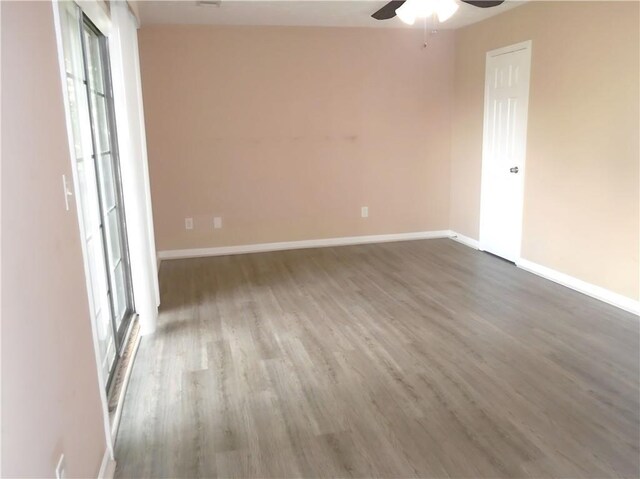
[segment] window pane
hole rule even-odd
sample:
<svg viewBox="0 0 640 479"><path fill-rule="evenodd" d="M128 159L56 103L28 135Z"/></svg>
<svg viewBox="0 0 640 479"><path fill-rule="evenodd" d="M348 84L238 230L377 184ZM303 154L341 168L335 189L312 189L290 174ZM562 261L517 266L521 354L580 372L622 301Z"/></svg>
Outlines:
<svg viewBox="0 0 640 479"><path fill-rule="evenodd" d="M101 287L103 287L103 283L98 276L98 269L94 266L96 261L100 259L97 244L99 237L93 237L87 241L87 251L90 269L90 278L94 311L96 315L105 309L101 293Z"/></svg>
<svg viewBox="0 0 640 479"><path fill-rule="evenodd" d="M107 336L102 338L99 335L98 344L98 351L99 351L102 364L101 365L104 376L104 378L108 378L115 362L115 356L116 352L115 347L115 341L112 333L109 333ZM102 313L96 316L96 322L98 325L103 324L110 327L111 318L107 315Z"/></svg>
<svg viewBox="0 0 640 479"><path fill-rule="evenodd" d="M87 68L89 75L89 87L93 90L105 94L104 81L100 51L99 39L96 34L89 30L86 26L84 30L85 42L85 46L87 53Z"/></svg>
<svg viewBox="0 0 640 479"><path fill-rule="evenodd" d="M103 207L105 212L106 213L112 210L116 204L116 196L113 171L111 154L100 155L100 183Z"/></svg>
<svg viewBox="0 0 640 479"><path fill-rule="evenodd" d="M63 4L61 10L62 36L65 71L70 74L76 76L81 80L84 80L84 75L82 55L82 50L80 38L79 13L76 6L72 4Z"/></svg>
<svg viewBox="0 0 640 479"><path fill-rule="evenodd" d="M88 261L90 270L90 279L95 319L97 338L98 336L98 346L106 373L108 373L115 356L114 337L111 321L111 310L107 293L106 276L106 271L104 268L104 256L101 235L97 234L92 236L87 242Z"/></svg>
<svg viewBox="0 0 640 479"><path fill-rule="evenodd" d="M107 223L107 235L109 246L109 260L112 265L116 265L121 259L120 234L120 228L118 215L118 211L115 207L107 215L108 220Z"/></svg>
<svg viewBox="0 0 640 479"><path fill-rule="evenodd" d="M82 142L80 123L80 117L78 109L76 82L73 77L67 77L67 87L69 94L69 104L72 127L72 133L76 158L80 159L83 157Z"/></svg>
<svg viewBox="0 0 640 479"><path fill-rule="evenodd" d="M77 162L77 170L79 185L79 192L81 208L83 215L85 233L85 237L89 238L95 235L99 234L100 220L98 198L96 188L96 178L93 163L90 159Z"/></svg>
<svg viewBox="0 0 640 479"><path fill-rule="evenodd" d="M116 322L116 328L119 328L121 322L126 311L127 301L125 289L124 264L121 260L116 267L113 276L114 286L113 284L114 298L114 305L116 312L115 316Z"/></svg>
<svg viewBox="0 0 640 479"><path fill-rule="evenodd" d="M110 151L110 147L109 126L108 122L106 101L105 97L92 93L91 95L93 115L93 124L96 143L96 147L99 153Z"/></svg>

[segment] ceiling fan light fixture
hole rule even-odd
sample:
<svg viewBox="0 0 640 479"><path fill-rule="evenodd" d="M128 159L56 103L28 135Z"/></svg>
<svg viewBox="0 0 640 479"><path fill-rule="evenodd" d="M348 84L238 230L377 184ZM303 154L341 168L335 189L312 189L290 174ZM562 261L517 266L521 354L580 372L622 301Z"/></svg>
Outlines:
<svg viewBox="0 0 640 479"><path fill-rule="evenodd" d="M416 0L406 0L400 7L396 9L395 13L402 22L409 25L413 25L415 22L417 16L415 6Z"/></svg>
<svg viewBox="0 0 640 479"><path fill-rule="evenodd" d="M399 7L396 11L397 16L406 24L413 25L418 18L430 18L435 12L440 22L448 20L458 9L458 4L453 0L406 0L404 4Z"/></svg>
<svg viewBox="0 0 640 479"><path fill-rule="evenodd" d="M399 16L403 22L410 25L414 24L417 18L427 18L435 13L439 21L443 22L449 19L458 9L458 3L460 2L481 8L487 8L496 7L503 4L506 0L392 0L370 16L376 20L386 20Z"/></svg>
<svg viewBox="0 0 640 479"><path fill-rule="evenodd" d="M452 17L454 13L458 10L459 6L454 0L437 0L435 8L438 18L439 22L442 23Z"/></svg>

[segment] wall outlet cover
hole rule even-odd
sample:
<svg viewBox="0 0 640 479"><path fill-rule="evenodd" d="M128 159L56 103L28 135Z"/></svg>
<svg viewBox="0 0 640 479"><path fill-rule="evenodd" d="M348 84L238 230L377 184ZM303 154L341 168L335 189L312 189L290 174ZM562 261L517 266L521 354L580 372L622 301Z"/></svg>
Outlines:
<svg viewBox="0 0 640 479"><path fill-rule="evenodd" d="M193 219L194 218L185 218L185 229L188 230L192 230L194 226Z"/></svg>
<svg viewBox="0 0 640 479"><path fill-rule="evenodd" d="M218 229L222 228L222 217L214 217L214 229Z"/></svg>
<svg viewBox="0 0 640 479"><path fill-rule="evenodd" d="M361 209L361 217L363 218L367 218L368 216L368 208L367 206L363 206Z"/></svg>

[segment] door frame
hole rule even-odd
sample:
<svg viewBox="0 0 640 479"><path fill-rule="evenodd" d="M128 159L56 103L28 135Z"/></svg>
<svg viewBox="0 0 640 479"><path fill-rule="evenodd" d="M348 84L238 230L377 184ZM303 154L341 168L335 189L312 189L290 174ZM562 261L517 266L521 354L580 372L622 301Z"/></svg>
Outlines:
<svg viewBox="0 0 640 479"><path fill-rule="evenodd" d="M100 473L104 468L107 460L113 462L115 458L114 447L114 435L111 428L106 385L106 379L103 372L99 350L98 328L92 298L92 287L90 276L89 254L87 250L86 242L82 240L85 230L83 214L80 203L75 195L79 181L75 156L75 149L73 137L72 116L69 106L69 95L66 83L66 76L63 40L63 31L60 8L64 0L53 0L51 4L53 13L57 55L60 75L62 96L64 105L70 166L74 188L74 199L78 230L82 255L87 299L98 382L98 388L103 418L103 425L106 443L106 449ZM107 13L97 0L84 0L80 3L74 2L80 7L81 13L86 14L94 24L99 25L105 35L109 36L111 29L111 21Z"/></svg>
<svg viewBox="0 0 640 479"><path fill-rule="evenodd" d="M527 80L526 93L524 101L525 117L523 126L525 130L522 165L518 174L520 185L520 193L516 204L518 219L517 244L515 249L516 253L513 261L517 263L521 256L523 220L524 193L525 187L526 159L528 132L528 116L531 78L531 64L532 40L525 41L488 51L485 57L485 82L483 114L483 133L481 175L481 190L479 236L479 250L485 251L486 241L483 241L483 227L486 222L487 210L486 192L490 187L487 171L488 160L488 136L489 114L488 104L489 100L489 72L487 65L491 58L502 55L521 51L525 51L527 61L529 68L529 76Z"/></svg>
<svg viewBox="0 0 640 479"><path fill-rule="evenodd" d="M91 323L91 334L93 341L93 351L96 362L96 369L98 380L98 393L100 397L100 404L102 411L102 423L104 430L106 449L103 464L106 458L114 462L115 457L114 448L114 435L111 430L111 423L109 417L109 402L107 397L106 382L101 364L100 349L98 337L96 319L92 298L92 287L90 277L89 255L85 241L80 241L89 315L89 319ZM83 215L75 192L79 183L77 166L74 153L75 149L72 133L73 127L71 121L71 112L69 108L69 92L67 88L63 41L62 21L60 17L60 10L63 0L53 0L50 5L53 10L53 21L56 34L56 48L58 59L58 67L60 71L60 87L62 91L62 97L64 101L65 121L67 128L67 142L69 150L69 160L73 179L75 207L78 224L78 237L82 239L85 231ZM102 26L107 35L111 28L111 20L96 0L87 0L82 2L81 11L87 14L93 22Z"/></svg>

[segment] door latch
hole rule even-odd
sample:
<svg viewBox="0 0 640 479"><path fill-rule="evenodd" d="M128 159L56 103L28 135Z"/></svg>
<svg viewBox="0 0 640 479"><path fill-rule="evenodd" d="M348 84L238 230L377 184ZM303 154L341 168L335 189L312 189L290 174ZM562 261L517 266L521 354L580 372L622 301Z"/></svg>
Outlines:
<svg viewBox="0 0 640 479"><path fill-rule="evenodd" d="M519 170L518 166L517 166L510 168L509 172L510 171L512 173L518 173L519 171Z"/></svg>

